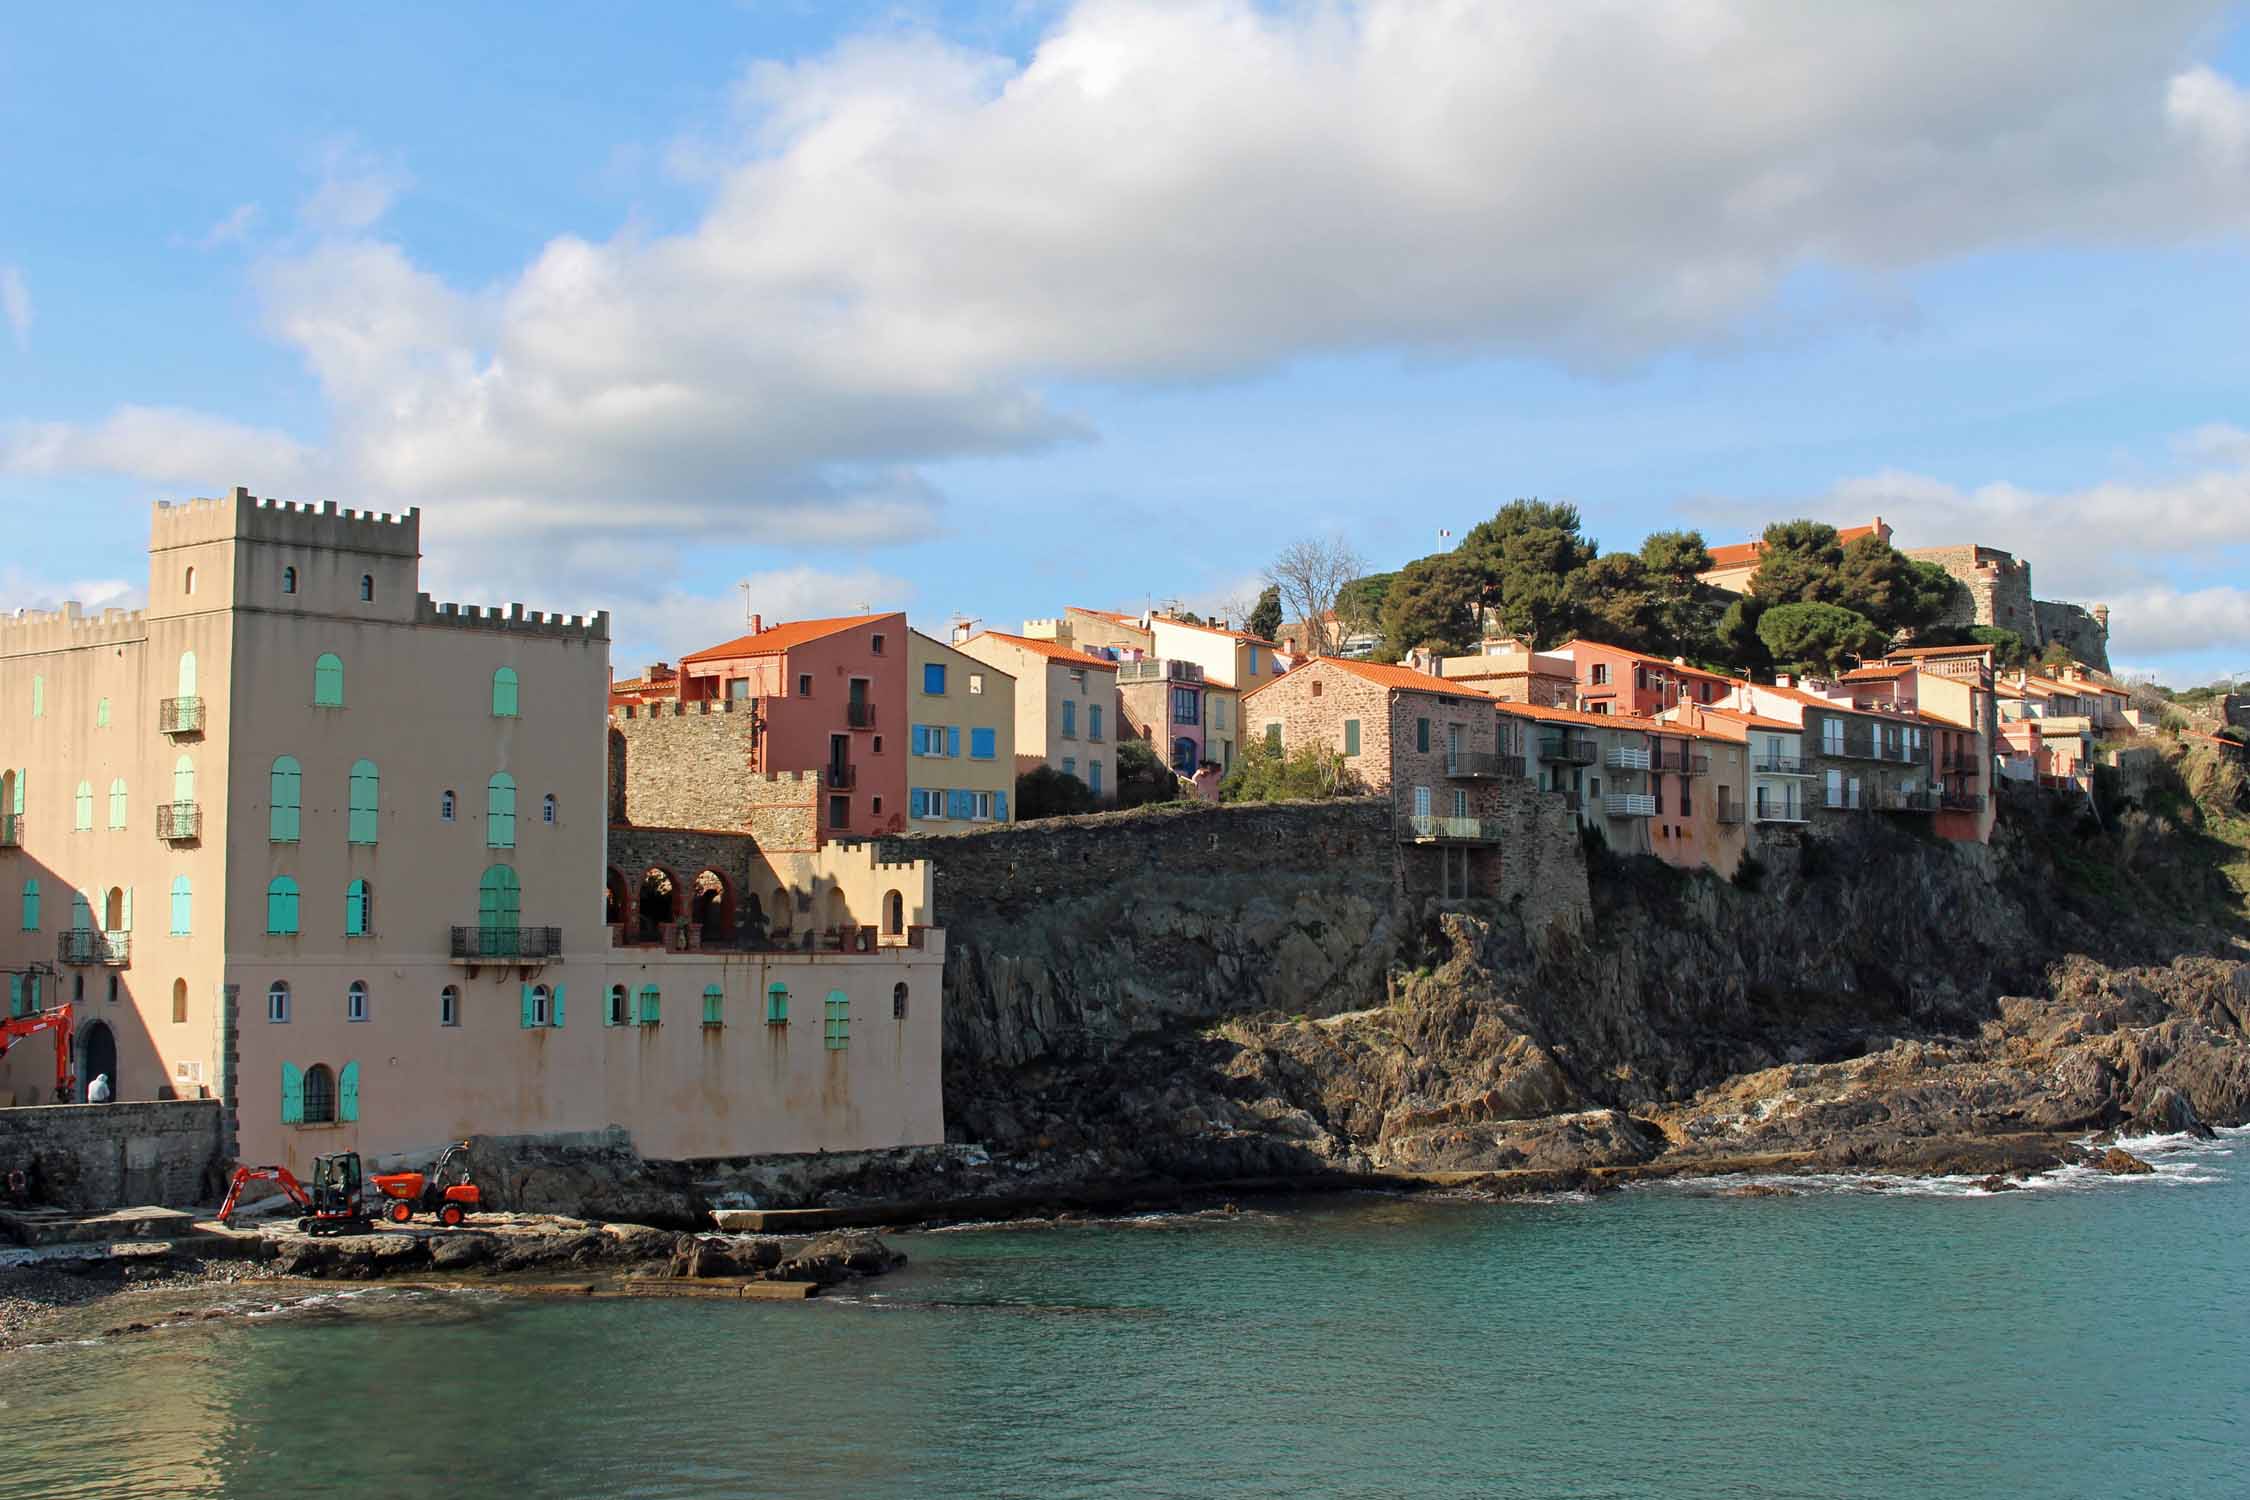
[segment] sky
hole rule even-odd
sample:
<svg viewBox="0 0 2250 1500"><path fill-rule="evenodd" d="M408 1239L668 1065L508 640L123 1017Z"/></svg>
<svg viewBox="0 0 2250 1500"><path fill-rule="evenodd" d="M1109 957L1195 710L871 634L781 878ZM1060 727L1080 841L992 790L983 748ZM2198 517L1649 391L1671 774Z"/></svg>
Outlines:
<svg viewBox="0 0 2250 1500"><path fill-rule="evenodd" d="M286 6L246 2L215 11L124 4L26 9L0 37L0 608L139 603L150 502L230 491L423 513L424 587L441 599L611 614L620 673L739 634L743 620L899 608L933 633L959 615L1005 630L1068 605L1246 607L1271 556L1298 537L1338 536L1382 569L1427 553L1518 496L1573 502L1608 549L1673 526L1739 541L1775 519L1888 520L1901 547L1986 543L2030 560L2037 596L2112 606L2112 663L2184 687L2250 666L2250 9L2209 0L1824 6L1745 0L1465 0L672 4Z"/></svg>

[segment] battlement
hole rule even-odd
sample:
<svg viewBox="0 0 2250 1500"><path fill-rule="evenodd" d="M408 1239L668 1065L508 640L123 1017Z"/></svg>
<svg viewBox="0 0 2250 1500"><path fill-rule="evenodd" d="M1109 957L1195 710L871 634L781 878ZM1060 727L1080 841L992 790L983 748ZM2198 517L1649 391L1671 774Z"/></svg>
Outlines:
<svg viewBox="0 0 2250 1500"><path fill-rule="evenodd" d="M504 614L500 607L434 602L428 593L417 595L417 624L479 630L502 631L606 642L609 638L609 613L601 610L589 620L585 616L526 610L520 602L510 605Z"/></svg>
<svg viewBox="0 0 2250 1500"><path fill-rule="evenodd" d="M708 699L689 702L673 699L632 704L612 705L608 711L611 722L640 721L682 717L737 714L754 722L756 718L755 700Z"/></svg>
<svg viewBox="0 0 2250 1500"><path fill-rule="evenodd" d="M335 502L298 502L253 496L246 487L237 486L228 497L156 502L152 513L150 551L222 540L250 540L329 548L410 559L419 557L420 510L414 507L401 515L341 507Z"/></svg>
<svg viewBox="0 0 2250 1500"><path fill-rule="evenodd" d="M19 656L144 642L148 633L144 611L106 608L97 616L87 617L78 601L65 601L58 611L22 611L0 615L0 656Z"/></svg>

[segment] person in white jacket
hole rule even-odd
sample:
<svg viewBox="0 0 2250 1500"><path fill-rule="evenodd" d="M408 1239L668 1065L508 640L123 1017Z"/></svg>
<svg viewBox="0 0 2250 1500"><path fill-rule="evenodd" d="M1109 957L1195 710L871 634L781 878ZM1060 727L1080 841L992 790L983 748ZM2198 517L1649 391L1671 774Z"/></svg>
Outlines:
<svg viewBox="0 0 2250 1500"><path fill-rule="evenodd" d="M111 1101L112 1089L108 1075L104 1073L96 1076L88 1090L87 1099L89 1103L106 1103Z"/></svg>

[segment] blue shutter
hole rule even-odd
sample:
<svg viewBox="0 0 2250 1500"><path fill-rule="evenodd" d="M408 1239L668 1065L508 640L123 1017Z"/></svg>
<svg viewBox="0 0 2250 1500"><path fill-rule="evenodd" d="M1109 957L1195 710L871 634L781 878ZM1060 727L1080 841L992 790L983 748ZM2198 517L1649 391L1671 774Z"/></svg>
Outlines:
<svg viewBox="0 0 2250 1500"><path fill-rule="evenodd" d="M535 1015L532 988L528 983L521 986L520 1013L520 1026L525 1029L533 1028L535 1024Z"/></svg>
<svg viewBox="0 0 2250 1500"><path fill-rule="evenodd" d="M960 731L958 726L948 726L946 730L946 755L951 758L958 758L960 754Z"/></svg>
<svg viewBox="0 0 2250 1500"><path fill-rule="evenodd" d="M948 790L947 795L949 817L965 821L974 819L974 794L965 790Z"/></svg>
<svg viewBox="0 0 2250 1500"><path fill-rule="evenodd" d="M989 728L975 728L971 734L971 757L977 759L994 759L996 754L996 732Z"/></svg>
<svg viewBox="0 0 2250 1500"><path fill-rule="evenodd" d="M21 974L11 973L9 980L9 1014L12 1018L24 1014L23 995L23 978Z"/></svg>
<svg viewBox="0 0 2250 1500"><path fill-rule="evenodd" d="M995 792L995 816L998 821L1008 821L1007 793L1005 791Z"/></svg>
<svg viewBox="0 0 2250 1500"><path fill-rule="evenodd" d="M557 1028L564 1026L564 1003L565 989L563 985L558 983L553 987L551 1000L552 1008L552 1025Z"/></svg>
<svg viewBox="0 0 2250 1500"><path fill-rule="evenodd" d="M349 1123L357 1121L359 1116L359 1064L355 1061L345 1063L338 1076L337 1118L340 1122Z"/></svg>
<svg viewBox="0 0 2250 1500"><path fill-rule="evenodd" d="M301 1124L303 1120L303 1076L300 1070L288 1062L282 1062L281 1067L281 1122L285 1124Z"/></svg>

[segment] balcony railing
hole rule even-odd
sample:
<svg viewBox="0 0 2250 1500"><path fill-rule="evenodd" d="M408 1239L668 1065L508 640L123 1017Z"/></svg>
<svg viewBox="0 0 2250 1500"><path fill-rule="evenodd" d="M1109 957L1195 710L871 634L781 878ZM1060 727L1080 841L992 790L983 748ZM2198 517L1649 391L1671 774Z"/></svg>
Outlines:
<svg viewBox="0 0 2250 1500"><path fill-rule="evenodd" d="M1648 749L1614 745L1607 754L1606 764L1610 769L1646 771L1650 769L1652 757Z"/></svg>
<svg viewBox="0 0 2250 1500"><path fill-rule="evenodd" d="M1410 815L1400 819L1399 834L1402 840L1413 842L1458 843L1495 843L1501 839L1501 823L1478 818L1425 815Z"/></svg>
<svg viewBox="0 0 2250 1500"><path fill-rule="evenodd" d="M1527 775L1525 759L1521 756L1496 754L1491 752L1460 751L1447 753L1446 776L1451 779L1471 780L1513 778L1520 779Z"/></svg>
<svg viewBox="0 0 2250 1500"><path fill-rule="evenodd" d="M1941 810L1961 812L1982 813L1985 803L1984 795L1977 793L1946 790L1939 794L1939 806Z"/></svg>
<svg viewBox="0 0 2250 1500"><path fill-rule="evenodd" d="M1120 685L1139 682L1172 681L1198 683L1205 680L1204 668L1199 664L1187 661L1168 659L1144 659L1136 661L1123 662L1118 665L1117 678Z"/></svg>
<svg viewBox="0 0 2250 1500"><path fill-rule="evenodd" d="M1808 776L1814 774L1802 758L1775 754L1761 754L1755 758L1753 768L1755 772L1762 774L1796 776Z"/></svg>
<svg viewBox="0 0 2250 1500"><path fill-rule="evenodd" d="M1655 752L1651 756L1651 769L1667 773L1701 775L1709 773L1710 763L1708 754L1698 754L1676 750Z"/></svg>
<svg viewBox="0 0 2250 1500"><path fill-rule="evenodd" d="M162 734L174 736L202 734L204 727L203 700L197 696L164 698L159 705L159 729Z"/></svg>
<svg viewBox="0 0 2250 1500"><path fill-rule="evenodd" d="M1792 801L1776 803L1760 802L1756 807L1754 821L1761 824L1786 823L1804 823L1808 821L1804 804Z"/></svg>
<svg viewBox="0 0 2250 1500"><path fill-rule="evenodd" d="M70 965L101 964L111 966L123 966L129 962L130 934L123 931L102 931L72 928L58 932L57 951L58 962Z"/></svg>
<svg viewBox="0 0 2250 1500"><path fill-rule="evenodd" d="M1539 754L1542 761L1566 764L1591 765L1599 758L1598 745L1592 736L1564 734L1545 734L1540 737Z"/></svg>
<svg viewBox="0 0 2250 1500"><path fill-rule="evenodd" d="M1646 794L1613 794L1603 796L1603 805L1606 815L1612 817L1654 817L1658 811L1655 796Z"/></svg>
<svg viewBox="0 0 2250 1500"><path fill-rule="evenodd" d="M479 926L451 926L451 955L454 960L478 961L483 960L542 961L560 957L562 949L561 928L554 926Z"/></svg>
<svg viewBox="0 0 2250 1500"><path fill-rule="evenodd" d="M1901 789L1893 788L1878 793L1874 803L1880 810L1911 812L1933 812L1937 810L1939 800L1937 792L1927 789Z"/></svg>
<svg viewBox="0 0 2250 1500"><path fill-rule="evenodd" d="M1739 803L1721 802L1718 808L1717 821L1721 826L1742 825L1745 820L1745 808Z"/></svg>
<svg viewBox="0 0 2250 1500"><path fill-rule="evenodd" d="M192 801L179 802L160 803L156 809L158 837L169 842L193 841L200 837L200 804Z"/></svg>
<svg viewBox="0 0 2250 1500"><path fill-rule="evenodd" d="M822 778L831 790L852 790L856 784L856 766L849 764L837 764L831 763L822 771Z"/></svg>
<svg viewBox="0 0 2250 1500"><path fill-rule="evenodd" d="M847 703L847 723L850 728L868 730L874 729L876 722L875 705L870 702Z"/></svg>
<svg viewBox="0 0 2250 1500"><path fill-rule="evenodd" d="M20 835L21 815L10 813L0 815L0 848L14 848L20 846Z"/></svg>
<svg viewBox="0 0 2250 1500"><path fill-rule="evenodd" d="M1961 754L1956 753L1945 756L1941 764L1942 773L1946 775L1974 775L1980 772L1985 762L1984 757L1973 753Z"/></svg>

